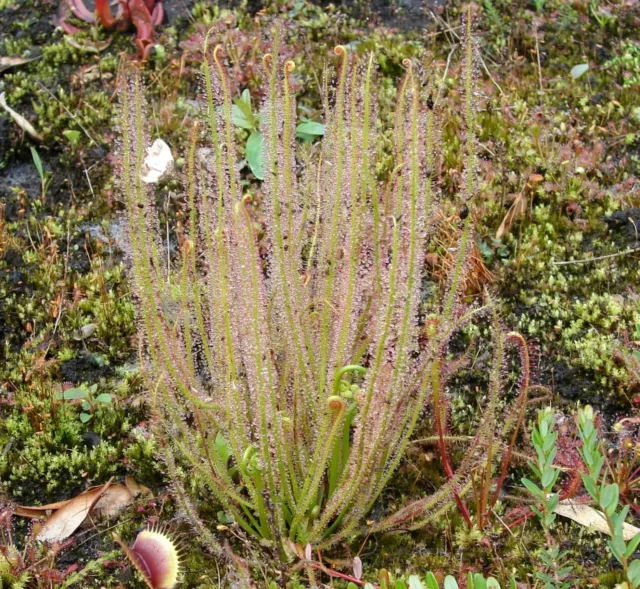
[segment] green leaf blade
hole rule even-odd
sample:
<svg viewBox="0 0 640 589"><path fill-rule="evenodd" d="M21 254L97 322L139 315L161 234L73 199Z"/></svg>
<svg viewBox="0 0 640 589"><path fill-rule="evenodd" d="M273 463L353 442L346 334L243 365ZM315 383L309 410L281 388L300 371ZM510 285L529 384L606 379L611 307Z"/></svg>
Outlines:
<svg viewBox="0 0 640 589"><path fill-rule="evenodd" d="M262 156L262 136L259 131L255 131L248 137L246 148L245 155L250 168L255 177L259 180L264 180Z"/></svg>

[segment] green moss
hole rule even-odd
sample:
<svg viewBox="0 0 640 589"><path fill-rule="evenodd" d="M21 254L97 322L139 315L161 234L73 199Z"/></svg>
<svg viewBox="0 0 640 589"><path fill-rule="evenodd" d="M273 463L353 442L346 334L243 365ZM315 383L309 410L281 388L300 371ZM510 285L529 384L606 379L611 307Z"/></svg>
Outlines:
<svg viewBox="0 0 640 589"><path fill-rule="evenodd" d="M623 41L619 50L621 52L606 63L605 67L613 72L621 82L624 88L631 88L634 86L640 86L640 44L632 41Z"/></svg>
<svg viewBox="0 0 640 589"><path fill-rule="evenodd" d="M133 474L141 481L158 481L157 450L153 441L135 432L136 418L140 419L143 414L134 412L124 406L117 396L111 405L95 407L89 424L83 424L79 418L80 406L75 402L61 400L61 392L47 383L40 383L30 390L17 393L14 398L17 408L6 416L0 434L0 444L7 449L0 459L0 477L7 493L22 501L41 501L66 498L89 483L99 484L114 475ZM124 457L129 457L134 469L128 469ZM106 384L98 392L112 391ZM35 488L33 481L39 481Z"/></svg>

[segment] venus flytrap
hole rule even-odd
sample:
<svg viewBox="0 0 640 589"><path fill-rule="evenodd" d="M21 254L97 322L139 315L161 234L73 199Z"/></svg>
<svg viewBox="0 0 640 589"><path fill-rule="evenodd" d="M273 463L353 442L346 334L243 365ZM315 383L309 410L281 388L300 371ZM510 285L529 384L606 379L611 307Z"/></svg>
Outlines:
<svg viewBox="0 0 640 589"><path fill-rule="evenodd" d="M621 565L631 588L640 587L640 560L634 560L633 556L640 542L640 534L635 535L628 543L624 540L623 530L624 524L630 508L627 504L618 512L619 488L616 482L607 484L606 476L600 480L605 458L604 452L598 439L598 432L595 422L595 415L591 406L587 406L578 410L578 431L583 444L579 451L587 470L582 476L584 487L601 510L609 528L611 536L608 545L612 553Z"/></svg>
<svg viewBox="0 0 640 589"><path fill-rule="evenodd" d="M547 408L538 412L536 424L533 429L531 438L536 454L536 462L529 462L529 466L535 475L537 484L528 478L523 478L522 483L540 503L540 508L532 507L538 518L544 530L546 539L546 548L541 550L539 555L546 568L546 572L538 571L537 576L545 585L545 589L568 589L572 585L566 580L573 567L561 567L561 561L566 556L566 552L561 552L552 535L551 530L556 517L554 511L559 502L559 493L553 493L553 489L557 481L560 471L553 463L557 453L557 444L558 432L554 430L554 422L551 407Z"/></svg>

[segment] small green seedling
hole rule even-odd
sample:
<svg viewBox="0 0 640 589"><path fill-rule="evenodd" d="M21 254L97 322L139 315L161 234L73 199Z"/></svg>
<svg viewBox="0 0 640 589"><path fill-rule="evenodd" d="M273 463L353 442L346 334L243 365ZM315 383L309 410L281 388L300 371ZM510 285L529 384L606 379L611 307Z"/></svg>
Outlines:
<svg viewBox="0 0 640 589"><path fill-rule="evenodd" d="M584 63L573 66L570 72L570 74L573 79L577 79L586 73L589 69L589 65L587 63Z"/></svg>
<svg viewBox="0 0 640 589"><path fill-rule="evenodd" d="M34 164L38 172L41 184L41 199L44 203L46 196L47 192L52 180L52 176L49 172L45 171L43 166L42 161L36 149L32 146L30 147Z"/></svg>
<svg viewBox="0 0 640 589"><path fill-rule="evenodd" d="M262 135L259 129L260 115L253 112L251 98L249 90L245 88L240 98L234 99L232 109L233 124L250 132L245 148L245 157L250 168L255 177L260 180L264 179L262 159ZM304 116L300 116L301 121L296 127L296 137L303 141L310 142L325 134L325 125Z"/></svg>
<svg viewBox="0 0 640 589"><path fill-rule="evenodd" d="M81 135L79 130L66 129L62 133L64 137L68 140L70 144L73 148L77 148L80 142L80 137Z"/></svg>
<svg viewBox="0 0 640 589"><path fill-rule="evenodd" d="M303 141L312 141L319 137L324 136L325 132L325 125L319 122L311 120L305 117L301 117L301 121L296 128L296 136Z"/></svg>
<svg viewBox="0 0 640 589"><path fill-rule="evenodd" d="M87 390L80 388L71 388L64 391L61 396L63 400L72 401L80 401L82 409L80 416L81 423L88 423L98 409L106 405L110 405L113 401L112 395L108 393L103 393L96 395L98 385L94 384Z"/></svg>

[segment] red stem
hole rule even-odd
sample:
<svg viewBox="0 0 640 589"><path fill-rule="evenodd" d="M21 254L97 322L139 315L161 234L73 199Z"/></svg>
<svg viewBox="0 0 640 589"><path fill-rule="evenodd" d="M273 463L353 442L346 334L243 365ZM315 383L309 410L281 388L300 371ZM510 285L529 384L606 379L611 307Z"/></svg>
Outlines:
<svg viewBox="0 0 640 589"><path fill-rule="evenodd" d="M500 474L490 506L490 510L495 506L506 477L508 468L516 441L517 435L524 420L527 402L530 379L530 359L526 340L519 334L511 332L508 336L507 341L515 345L519 353L521 362L521 369L520 392L517 402L520 406L520 410L511 438L507 451L503 457Z"/></svg>
<svg viewBox="0 0 640 589"><path fill-rule="evenodd" d="M448 479L451 480L454 476L447 452L442 421L442 411L444 406L440 394L439 369L439 362L434 362L432 369L432 388L434 396L434 402L436 425L438 436L438 447L440 452L442 464ZM456 490L453 493L455 501L463 517L469 528L473 527L469 511Z"/></svg>
<svg viewBox="0 0 640 589"><path fill-rule="evenodd" d="M367 582L334 570L326 567L321 564L314 561L309 561L307 564L313 568L320 570L325 573L332 577L341 578L354 583L360 585L364 586ZM379 589L378 585L373 585L374 589Z"/></svg>
<svg viewBox="0 0 640 589"><path fill-rule="evenodd" d="M108 29L113 27L116 22L111 11L110 5L108 0L96 0L95 4L96 10L97 15L100 22L104 27Z"/></svg>

